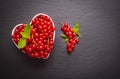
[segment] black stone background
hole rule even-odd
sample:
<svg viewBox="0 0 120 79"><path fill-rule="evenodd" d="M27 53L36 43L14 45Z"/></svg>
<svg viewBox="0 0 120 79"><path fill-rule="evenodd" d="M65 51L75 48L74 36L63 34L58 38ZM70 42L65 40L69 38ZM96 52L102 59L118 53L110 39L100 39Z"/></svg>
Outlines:
<svg viewBox="0 0 120 79"><path fill-rule="evenodd" d="M120 0L0 0L0 78L3 79L57 79L120 79ZM45 13L52 17L55 23L56 29L56 36L55 40L54 49L49 59L46 60L32 59L28 56L25 54L20 52L15 46L12 42L10 35L12 30L16 24L23 23L29 23L34 15L41 12ZM71 55L67 54L65 47L65 43L63 39L59 36L62 32L60 30L61 25L60 25L57 20L59 19L63 21L63 22L67 21L70 25L72 27L76 21L79 21L81 24L80 28L82 36L83 37L79 40L82 41L80 43L76 45L75 49Z"/></svg>

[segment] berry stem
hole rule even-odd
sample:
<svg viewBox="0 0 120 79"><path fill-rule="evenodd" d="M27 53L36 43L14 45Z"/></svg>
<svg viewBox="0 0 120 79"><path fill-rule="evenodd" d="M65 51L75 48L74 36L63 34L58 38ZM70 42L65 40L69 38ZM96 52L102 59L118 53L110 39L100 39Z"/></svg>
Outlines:
<svg viewBox="0 0 120 79"><path fill-rule="evenodd" d="M36 43L37 47L38 45L35 41L32 33L32 38L35 45Z"/></svg>
<svg viewBox="0 0 120 79"><path fill-rule="evenodd" d="M60 20L57 21L62 25L64 25L64 23Z"/></svg>
<svg viewBox="0 0 120 79"><path fill-rule="evenodd" d="M38 45L35 41L32 33L32 37L34 44L38 46ZM33 26L32 27L33 29Z"/></svg>

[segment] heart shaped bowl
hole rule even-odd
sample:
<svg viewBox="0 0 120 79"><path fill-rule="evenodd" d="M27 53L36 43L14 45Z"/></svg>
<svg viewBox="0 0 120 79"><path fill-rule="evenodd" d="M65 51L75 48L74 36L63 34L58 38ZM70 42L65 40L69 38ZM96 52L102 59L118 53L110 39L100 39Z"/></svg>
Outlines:
<svg viewBox="0 0 120 79"><path fill-rule="evenodd" d="M50 20L52 23L52 25L55 29L55 25L51 17L44 13L39 13L35 15L32 19L30 23L31 27L32 25L32 21L36 18L42 15L47 16ZM21 26L26 24L19 24L15 26L12 31L11 36L14 34L16 28L17 28ZM13 38L12 39L12 40L15 46L19 49L20 49ZM50 55L50 53L49 53L46 58L37 57L35 58L48 59ZM55 40L55 31L54 29L53 38L53 43ZM26 53L26 51L22 50L20 50L24 53Z"/></svg>

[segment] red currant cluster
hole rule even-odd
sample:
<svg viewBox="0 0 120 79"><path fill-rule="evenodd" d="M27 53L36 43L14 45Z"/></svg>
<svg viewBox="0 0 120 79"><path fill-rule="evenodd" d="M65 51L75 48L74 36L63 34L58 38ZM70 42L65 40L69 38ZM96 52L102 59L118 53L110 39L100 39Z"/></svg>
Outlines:
<svg viewBox="0 0 120 79"><path fill-rule="evenodd" d="M53 35L54 37L55 27L54 28L53 23L52 21L48 16L44 15L39 15L41 16L38 16L32 20L31 24L32 28L31 26L32 30L31 28L30 38L27 39L27 43L25 47L21 49L23 50L29 55L32 57L38 58L45 59L49 56L50 53L53 48L53 44L54 42L53 37L54 39ZM22 25L23 26L18 26L20 27L16 28L14 34L12 35L16 37L13 37L14 40L17 45L18 43L18 42L21 37L21 36L20 32L23 31L24 31L24 26Z"/></svg>
<svg viewBox="0 0 120 79"><path fill-rule="evenodd" d="M72 30L74 29L71 29L67 22L65 23L64 23L62 27L61 28L61 29L64 33L69 39L69 40L66 47L67 47L68 54L69 52L70 54L73 50L75 46L79 41L78 38L75 37L77 36L76 33Z"/></svg>

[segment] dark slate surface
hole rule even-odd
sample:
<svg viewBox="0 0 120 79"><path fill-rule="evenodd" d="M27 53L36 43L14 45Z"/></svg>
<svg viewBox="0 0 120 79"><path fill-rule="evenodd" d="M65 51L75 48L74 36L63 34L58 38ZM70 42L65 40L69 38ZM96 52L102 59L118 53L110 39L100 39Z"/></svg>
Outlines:
<svg viewBox="0 0 120 79"><path fill-rule="evenodd" d="M35 79L90 79L119 79L120 77L120 1L118 0L17 0L0 0L0 75L1 79ZM44 60L32 59L28 56L22 53L16 48L12 42L10 35L13 28L16 24L21 23L29 23L31 19L35 14L36 14L41 12L45 13L52 17L55 23L56 27L56 38L54 46L54 49L48 60ZM73 53L69 55L66 53L65 44L64 40L59 36L62 32L60 30L60 24L56 21L59 19L65 22L66 21L71 25L69 26L73 26L76 21L77 21L81 22L81 31L82 35L81 42L76 47Z"/></svg>

